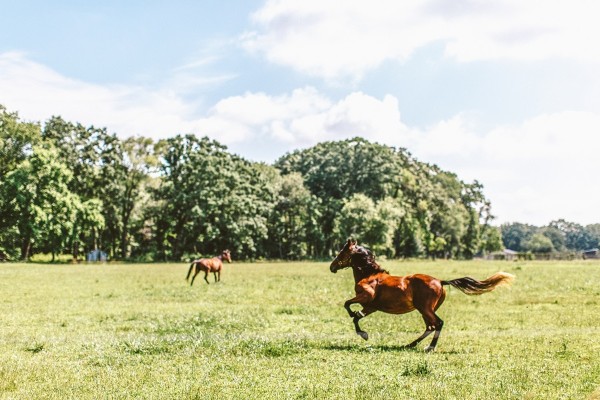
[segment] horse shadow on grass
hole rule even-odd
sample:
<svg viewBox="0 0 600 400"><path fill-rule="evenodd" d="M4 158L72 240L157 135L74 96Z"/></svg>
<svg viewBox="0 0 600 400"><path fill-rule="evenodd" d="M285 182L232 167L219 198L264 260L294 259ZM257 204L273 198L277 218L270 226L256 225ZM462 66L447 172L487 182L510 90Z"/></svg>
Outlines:
<svg viewBox="0 0 600 400"><path fill-rule="evenodd" d="M359 353L386 352L422 353L424 352L424 348L418 347L409 347L405 345L374 345L362 346L358 344L327 344L322 346L318 346L322 349L333 351L345 351ZM460 354L465 352L454 349L445 350L439 349L432 353L455 354Z"/></svg>

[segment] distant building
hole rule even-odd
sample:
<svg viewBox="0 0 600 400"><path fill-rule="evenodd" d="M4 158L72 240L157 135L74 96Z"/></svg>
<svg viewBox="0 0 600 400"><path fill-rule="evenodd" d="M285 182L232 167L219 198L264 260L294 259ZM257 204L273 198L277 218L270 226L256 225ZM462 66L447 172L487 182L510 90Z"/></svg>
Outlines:
<svg viewBox="0 0 600 400"><path fill-rule="evenodd" d="M107 254L103 251L98 249L96 250L90 251L87 255L86 260L89 262L104 262L108 260Z"/></svg>
<svg viewBox="0 0 600 400"><path fill-rule="evenodd" d="M505 260L512 261L518 259L518 252L510 249L504 249L504 250L496 252L489 254L486 258L490 260Z"/></svg>
<svg viewBox="0 0 600 400"><path fill-rule="evenodd" d="M595 248L596 249L591 249L583 251L582 254L583 259L600 259L600 253L599 249Z"/></svg>
<svg viewBox="0 0 600 400"><path fill-rule="evenodd" d="M518 258L518 252L510 249L504 249L503 252L505 259L510 261L515 260Z"/></svg>

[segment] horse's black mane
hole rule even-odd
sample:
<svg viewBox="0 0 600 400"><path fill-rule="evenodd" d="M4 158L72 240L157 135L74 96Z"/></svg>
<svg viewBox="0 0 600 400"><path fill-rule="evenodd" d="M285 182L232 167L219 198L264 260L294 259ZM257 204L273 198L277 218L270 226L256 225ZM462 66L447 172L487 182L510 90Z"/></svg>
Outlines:
<svg viewBox="0 0 600 400"><path fill-rule="evenodd" d="M361 270L372 270L373 272L377 272L390 273L381 267L375 260L375 256L371 250L363 246L357 245L351 257L352 265Z"/></svg>

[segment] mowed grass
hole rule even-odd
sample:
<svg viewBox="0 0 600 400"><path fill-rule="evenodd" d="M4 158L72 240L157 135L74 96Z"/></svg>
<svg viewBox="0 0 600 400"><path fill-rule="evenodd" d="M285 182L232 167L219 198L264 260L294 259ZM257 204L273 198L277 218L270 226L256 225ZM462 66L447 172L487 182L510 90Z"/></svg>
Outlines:
<svg viewBox="0 0 600 400"><path fill-rule="evenodd" d="M446 322L436 353L424 353L428 338L414 351L400 348L421 334L425 326L417 312L398 316L376 313L360 321L371 336L367 343L357 336L342 304L353 295L352 273L348 270L331 275L327 263L236 263L225 266L221 283L206 285L200 275L192 288L184 280L187 264L119 265L68 265L0 264L0 398L5 399L273 399L300 398L313 399L600 399L600 262L463 262L453 261L421 262L382 261L383 265L396 275L420 272L447 279L469 276L482 279L500 270L516 274L514 285L480 296L467 296L452 288L438 314Z"/></svg>

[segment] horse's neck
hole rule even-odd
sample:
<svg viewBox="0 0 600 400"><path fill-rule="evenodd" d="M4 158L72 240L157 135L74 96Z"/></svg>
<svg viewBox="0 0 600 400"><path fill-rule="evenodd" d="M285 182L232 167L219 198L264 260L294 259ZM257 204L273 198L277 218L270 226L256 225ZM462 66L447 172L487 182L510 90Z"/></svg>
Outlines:
<svg viewBox="0 0 600 400"><path fill-rule="evenodd" d="M352 267L354 277L356 284L361 280L366 278L372 275L380 273L387 273L387 271L383 269L380 265L373 261L369 262L365 261L363 266L361 267L354 265Z"/></svg>
<svg viewBox="0 0 600 400"><path fill-rule="evenodd" d="M352 268L354 277L355 283L359 283L358 282L366 277L363 271L358 269L359 268Z"/></svg>
<svg viewBox="0 0 600 400"><path fill-rule="evenodd" d="M216 268L220 269L223 264L223 256L221 255L217 256L213 259L217 259L215 261L215 268Z"/></svg>
<svg viewBox="0 0 600 400"><path fill-rule="evenodd" d="M352 268L355 281L355 283L357 283L363 279L367 278L372 275L376 274L383 271L384 270L380 271L371 267L365 267L361 268L356 267Z"/></svg>

